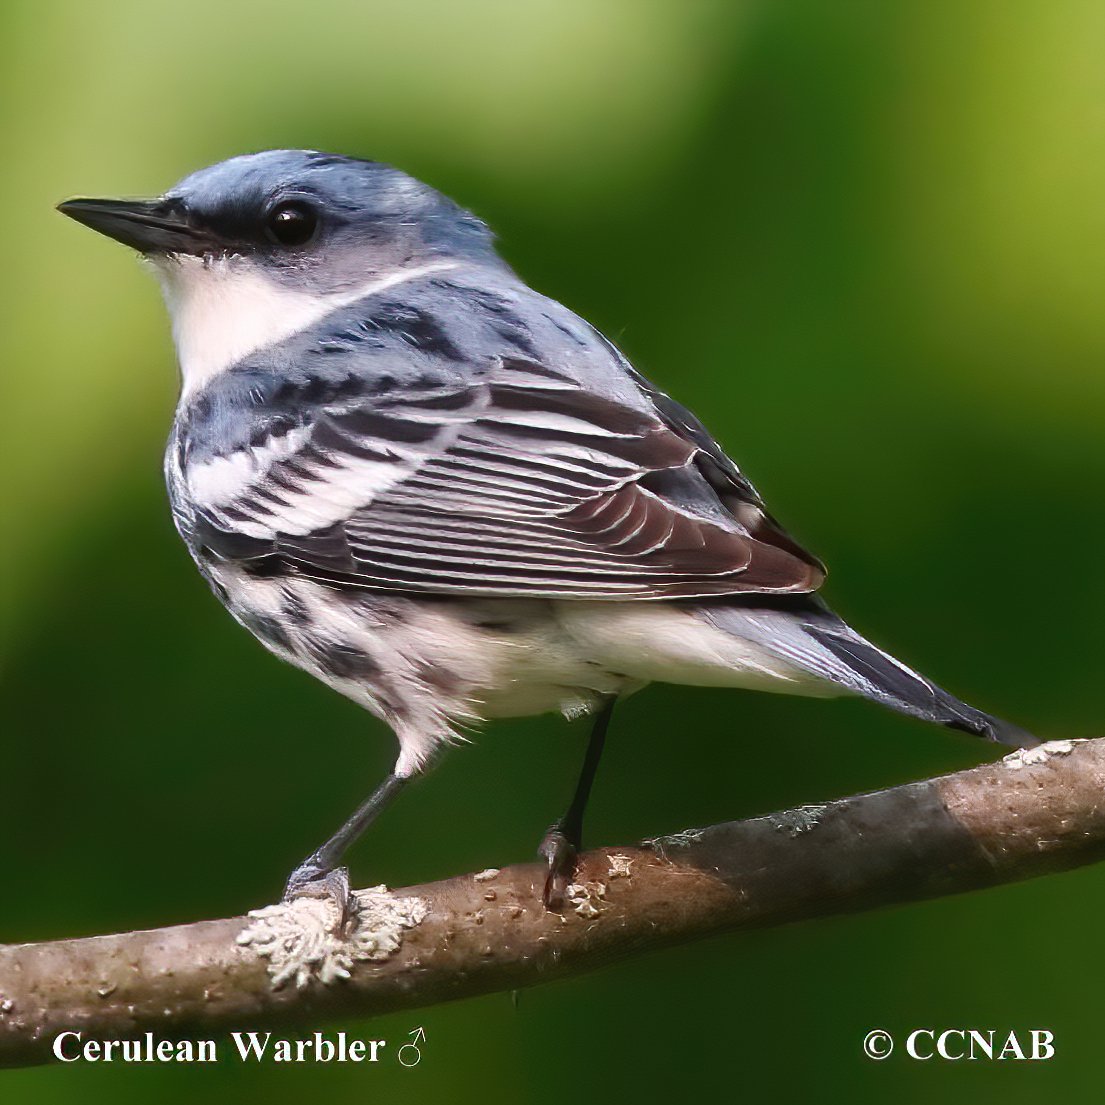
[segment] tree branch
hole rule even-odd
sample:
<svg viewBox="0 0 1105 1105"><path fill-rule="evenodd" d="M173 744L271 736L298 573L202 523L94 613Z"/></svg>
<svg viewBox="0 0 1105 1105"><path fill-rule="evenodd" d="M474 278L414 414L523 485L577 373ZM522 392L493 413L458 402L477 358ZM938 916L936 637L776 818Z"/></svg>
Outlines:
<svg viewBox="0 0 1105 1105"><path fill-rule="evenodd" d="M978 889L1105 859L1105 743L1104 739L1054 743L957 774L827 803L655 839L636 847L598 849L585 855L564 911L549 914L541 905L542 867L532 863L395 891L363 891L353 933L342 930L329 901L306 899L241 917L124 934L0 948L0 1064L12 1066L49 1060L57 1033L74 1028L93 1040L139 1037L149 1030L159 1039L211 1038L214 1032L289 1024L317 1026L328 1018L375 1015L579 974L616 959L725 930L761 927Z"/></svg>

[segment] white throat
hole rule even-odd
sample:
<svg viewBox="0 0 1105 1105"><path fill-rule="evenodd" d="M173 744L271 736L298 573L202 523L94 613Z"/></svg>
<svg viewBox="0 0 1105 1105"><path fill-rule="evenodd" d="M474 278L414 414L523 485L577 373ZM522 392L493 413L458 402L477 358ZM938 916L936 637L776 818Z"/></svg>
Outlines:
<svg viewBox="0 0 1105 1105"><path fill-rule="evenodd" d="M457 261L440 261L401 271L328 296L291 289L268 277L258 266L242 256L211 260L183 255L154 263L172 321L173 335L182 377L182 397L186 397L251 353L298 333L334 310L382 290L429 273L458 267Z"/></svg>

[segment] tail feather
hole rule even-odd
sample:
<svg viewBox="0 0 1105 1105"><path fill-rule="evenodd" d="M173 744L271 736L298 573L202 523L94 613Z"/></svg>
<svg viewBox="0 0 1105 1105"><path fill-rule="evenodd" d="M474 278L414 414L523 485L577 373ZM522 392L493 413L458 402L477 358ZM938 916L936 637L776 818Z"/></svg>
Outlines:
<svg viewBox="0 0 1105 1105"><path fill-rule="evenodd" d="M842 622L841 626L848 634L817 626L809 626L811 636L835 655L871 687L868 696L897 711L980 736L995 742L1019 748L1039 744L1037 738L1017 726L970 706L860 637Z"/></svg>
<svg viewBox="0 0 1105 1105"><path fill-rule="evenodd" d="M730 603L702 608L709 620L723 629L754 640L810 672L897 711L1016 748L1031 747L1041 743L1034 735L1019 727L966 704L866 640L818 600L806 599L792 603L781 603L761 609Z"/></svg>

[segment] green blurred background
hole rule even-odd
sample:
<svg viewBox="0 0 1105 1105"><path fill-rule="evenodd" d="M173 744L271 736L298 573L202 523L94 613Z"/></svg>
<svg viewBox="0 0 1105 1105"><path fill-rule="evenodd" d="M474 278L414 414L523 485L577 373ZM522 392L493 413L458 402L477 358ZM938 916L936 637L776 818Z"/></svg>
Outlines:
<svg viewBox="0 0 1105 1105"><path fill-rule="evenodd" d="M1105 10L1099 2L815 3L583 0L149 4L17 3L0 15L3 137L2 396L3 901L0 940L40 940L233 914L275 898L288 868L335 826L391 764L393 741L379 722L264 652L218 608L172 532L158 465L176 394L172 347L154 283L127 252L56 216L52 204L71 194L155 194L193 169L249 149L304 145L393 161L486 217L522 276L600 326L650 376L706 418L785 523L834 569L826 595L859 628L968 699L1054 738L1100 732L1105 367ZM886 1102L1058 1100L1101 1084L1104 868L970 896L689 946L548 987L380 1019L363 1030L398 1042L419 1023L428 1035L419 1069L245 1067L228 1057L214 1069L71 1066L0 1074L0 1097L15 1102L298 1102L311 1092L350 1100L452 1102L722 1098ZM590 812L590 841L614 843L955 770L995 755L987 745L856 702L814 702L732 692L654 686L621 709ZM551 718L496 724L407 795L354 853L354 879L400 885L527 858L572 787L585 732ZM868 1029L930 1027L1051 1028L1059 1053L1049 1064L867 1062L859 1046Z"/></svg>

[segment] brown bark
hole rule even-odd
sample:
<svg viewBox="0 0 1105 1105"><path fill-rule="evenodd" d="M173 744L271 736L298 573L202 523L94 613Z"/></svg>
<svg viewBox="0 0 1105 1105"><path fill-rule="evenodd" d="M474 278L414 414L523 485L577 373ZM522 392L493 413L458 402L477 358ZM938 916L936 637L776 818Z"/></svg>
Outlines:
<svg viewBox="0 0 1105 1105"><path fill-rule="evenodd" d="M425 902L426 914L403 929L399 946L353 966L350 978L273 986L273 963L237 939L249 922L241 917L141 932L0 948L0 1064L12 1066L48 1061L56 1034L72 1027L89 1039L127 1038L151 1031L159 1038L209 1038L232 1029L260 1029L283 1023L315 1028L337 1016L366 1016L494 991L520 988L589 970L613 960L725 930L767 926L978 889L1105 859L1105 739L1054 745L953 775L749 820L693 830L633 847L599 849L583 855L574 896L558 914L541 907L542 868L533 863L395 891L395 895Z"/></svg>

